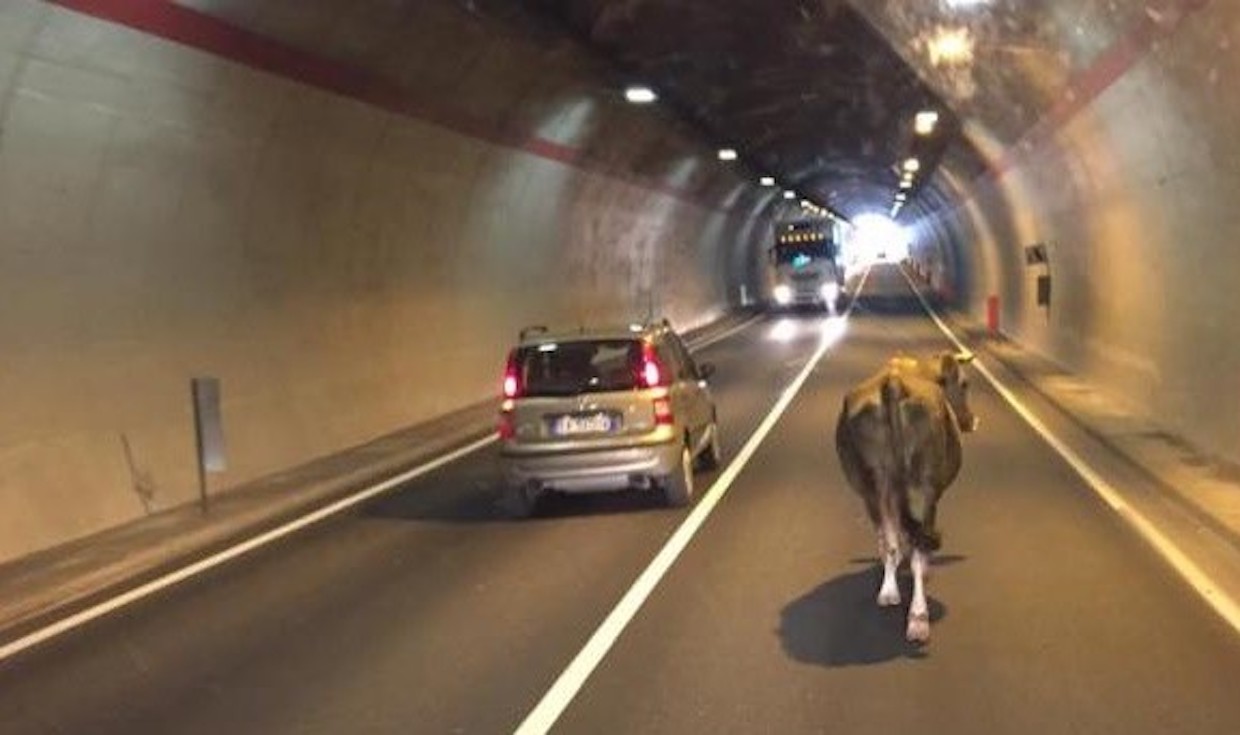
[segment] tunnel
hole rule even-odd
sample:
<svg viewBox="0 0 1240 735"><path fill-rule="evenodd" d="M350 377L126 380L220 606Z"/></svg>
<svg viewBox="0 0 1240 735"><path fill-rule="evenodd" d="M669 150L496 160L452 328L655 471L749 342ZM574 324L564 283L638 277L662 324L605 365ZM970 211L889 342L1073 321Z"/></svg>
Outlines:
<svg viewBox="0 0 1240 735"><path fill-rule="evenodd" d="M773 296L768 253L776 223L811 211L849 231L864 216L890 217L908 237L908 252L876 268L897 269L964 335L1054 372L1050 385L1132 442L1152 443L1215 488L1193 517L1232 513L1240 474L1240 326L1231 289L1240 285L1233 231L1240 188L1240 101L1228 91L1240 66L1240 6L1220 0L715 0L0 0L0 568L23 569L121 531L180 521L199 507L332 462L349 466L363 450L450 425L482 437L493 429L505 359L523 327L667 320L685 334L762 318ZM194 380L217 389L221 461L204 475ZM826 457L834 412L812 428ZM764 730L742 707L737 731ZM627 722L632 731L658 731L658 719ZM887 332L910 328L894 314Z"/></svg>

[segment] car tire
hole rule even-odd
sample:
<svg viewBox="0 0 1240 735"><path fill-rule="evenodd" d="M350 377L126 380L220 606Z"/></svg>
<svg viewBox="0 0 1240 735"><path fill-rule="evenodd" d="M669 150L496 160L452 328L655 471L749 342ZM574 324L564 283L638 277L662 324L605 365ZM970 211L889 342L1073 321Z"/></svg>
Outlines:
<svg viewBox="0 0 1240 735"><path fill-rule="evenodd" d="M531 483L510 485L506 488L506 502L514 518L523 519L531 517L535 514L540 497L538 490Z"/></svg>
<svg viewBox="0 0 1240 735"><path fill-rule="evenodd" d="M673 473L665 478L662 484L665 501L670 507L683 507L688 505L692 500L694 493L693 458L689 447L686 443L682 448L680 461Z"/></svg>
<svg viewBox="0 0 1240 735"><path fill-rule="evenodd" d="M718 425L717 420L713 420L708 430L710 435L710 440L707 446L703 450L698 459L698 465L701 470L713 470L718 468L722 462L722 453L718 435Z"/></svg>

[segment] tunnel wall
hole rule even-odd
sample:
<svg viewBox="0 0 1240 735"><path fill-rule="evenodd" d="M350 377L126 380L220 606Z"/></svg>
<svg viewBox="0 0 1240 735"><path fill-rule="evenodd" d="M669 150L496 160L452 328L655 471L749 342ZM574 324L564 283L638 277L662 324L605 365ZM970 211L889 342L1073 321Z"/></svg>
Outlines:
<svg viewBox="0 0 1240 735"><path fill-rule="evenodd" d="M953 232L958 241L943 237L928 249L961 248L968 257L968 280L975 284L962 306L981 321L987 295L1000 297L1002 331L1090 380L1121 403L1218 458L1240 462L1240 403L1231 398L1240 383L1240 328L1235 297L1240 271L1235 241L1240 193L1240 100L1226 90L1240 71L1236 32L1240 29L1240 6L1219 2L1181 3L1177 14L1147 17L1081 78L1042 124L996 163L993 174L963 185L961 201L922 232ZM1027 265L1024 247L1044 243L1050 257L1047 265ZM1052 297L1048 309L1036 305L1037 276L1051 277Z"/></svg>
<svg viewBox="0 0 1240 735"><path fill-rule="evenodd" d="M243 4L74 2L7 1L0 6L0 394L0 561L190 501L198 493L188 380L202 375L220 378L229 469L211 480L218 491L494 396L504 354L521 325L632 320L654 312L687 329L726 312L751 269L747 248L762 209L759 194L719 163L682 125L656 109L636 110L615 101L615 79L571 41L532 20L477 17L448 2L422 2L397 37L380 10L401 4L249 3L286 12L255 19L227 17ZM328 7L367 11L346 18Z"/></svg>

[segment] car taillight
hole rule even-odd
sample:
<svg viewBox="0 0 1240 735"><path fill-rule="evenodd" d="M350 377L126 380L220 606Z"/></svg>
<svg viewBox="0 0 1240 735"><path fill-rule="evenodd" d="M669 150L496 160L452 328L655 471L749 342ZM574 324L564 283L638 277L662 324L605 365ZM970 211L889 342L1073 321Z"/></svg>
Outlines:
<svg viewBox="0 0 1240 735"><path fill-rule="evenodd" d="M506 366L503 381L503 396L508 399L516 398L520 396L522 386L521 385L519 368L517 356L517 352L514 350L509 355Z"/></svg>
<svg viewBox="0 0 1240 735"><path fill-rule="evenodd" d="M674 424L674 417L671 405L670 398L665 397L655 399L653 404L654 406L655 422L657 426L670 425Z"/></svg>
<svg viewBox="0 0 1240 735"><path fill-rule="evenodd" d="M501 440L505 440L514 438L516 433L514 416L511 410L502 410L499 416L497 431L498 435Z"/></svg>
<svg viewBox="0 0 1240 735"><path fill-rule="evenodd" d="M640 371L641 382L645 388L651 388L666 385L665 381L667 377L666 373L656 354L654 346L644 342L642 350L642 359Z"/></svg>

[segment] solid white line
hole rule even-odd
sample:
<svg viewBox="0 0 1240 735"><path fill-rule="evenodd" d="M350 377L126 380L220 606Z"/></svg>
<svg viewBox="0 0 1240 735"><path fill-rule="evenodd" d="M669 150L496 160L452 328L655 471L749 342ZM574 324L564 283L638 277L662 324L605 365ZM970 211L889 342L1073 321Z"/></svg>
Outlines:
<svg viewBox="0 0 1240 735"><path fill-rule="evenodd" d="M19 653L204 572L228 562L368 500L393 488L455 461L496 441L497 437L493 434L384 481L255 537L72 615L0 647L0 662Z"/></svg>
<svg viewBox="0 0 1240 735"><path fill-rule="evenodd" d="M50 624L6 644L0 645L0 663L31 648L125 607L197 575L219 566L368 500L494 443L498 438L493 434L386 480L299 518L130 590ZM739 325L696 345L693 349L700 349L732 336L759 320L761 316L755 316Z"/></svg>
<svg viewBox="0 0 1240 735"><path fill-rule="evenodd" d="M581 650L515 731L516 735L539 735L547 733L567 708L593 672L716 507L796 396L816 366L843 333L849 315L856 301L855 297L845 316L832 320L836 339L825 339L736 456L596 630ZM868 276L868 269L858 288L859 295Z"/></svg>
<svg viewBox="0 0 1240 735"><path fill-rule="evenodd" d="M1238 633L1240 633L1240 604L1222 589L1168 537L1135 508L1125 501L1120 492L1075 451L1059 438L1001 382L993 374L980 360L975 359L971 367L984 377L996 391L1034 430L1055 452L1059 454L1100 498L1131 525L1141 538L1151 545L1218 615ZM933 309L907 274L901 269L910 286L940 330L963 352L971 352L956 336Z"/></svg>

